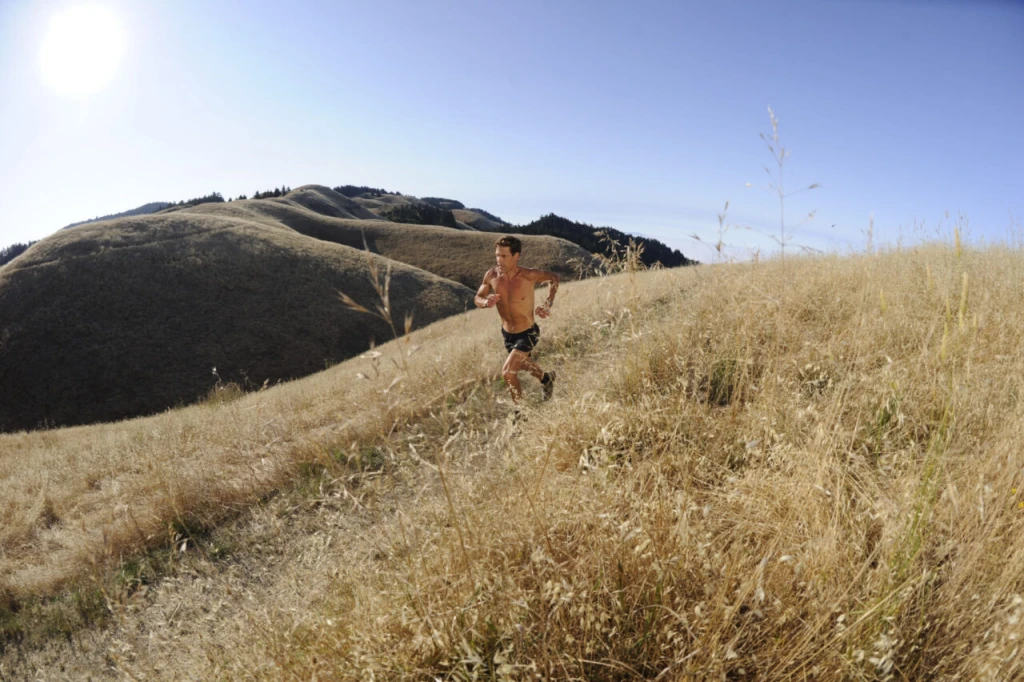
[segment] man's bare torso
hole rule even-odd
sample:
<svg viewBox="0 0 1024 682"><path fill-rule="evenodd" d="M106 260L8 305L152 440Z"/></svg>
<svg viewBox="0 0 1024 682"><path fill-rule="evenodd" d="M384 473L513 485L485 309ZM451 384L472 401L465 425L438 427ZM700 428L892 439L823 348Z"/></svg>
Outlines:
<svg viewBox="0 0 1024 682"><path fill-rule="evenodd" d="M502 321L502 328L509 333L519 333L534 326L535 282L537 271L520 267L514 276L510 277L498 268L491 268L484 280L489 284L494 292L501 296L496 306Z"/></svg>

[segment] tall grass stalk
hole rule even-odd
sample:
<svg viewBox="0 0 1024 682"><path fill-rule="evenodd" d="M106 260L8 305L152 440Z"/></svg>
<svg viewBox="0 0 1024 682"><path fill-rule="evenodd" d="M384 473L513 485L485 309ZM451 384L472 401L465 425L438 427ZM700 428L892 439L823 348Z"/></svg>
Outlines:
<svg viewBox="0 0 1024 682"><path fill-rule="evenodd" d="M766 167L764 169L769 178L767 188L777 196L779 201L780 223L778 237L770 236L780 247L782 260L785 259L786 247L792 240L792 234L787 232L785 212L785 203L788 198L802 192L816 189L820 187L819 183L814 183L806 187L787 193L785 189L784 168L786 159L789 155L789 150L785 147L780 139L778 121L770 105L768 109L772 131L768 136L760 132L760 137L765 144L775 163L776 168L774 172ZM816 212L812 211L805 218L804 222L812 220ZM748 188L752 184L747 182Z"/></svg>

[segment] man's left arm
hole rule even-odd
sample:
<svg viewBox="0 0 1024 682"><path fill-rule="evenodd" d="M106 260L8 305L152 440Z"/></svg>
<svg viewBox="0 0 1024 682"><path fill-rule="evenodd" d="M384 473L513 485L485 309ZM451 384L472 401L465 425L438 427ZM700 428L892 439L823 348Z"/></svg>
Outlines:
<svg viewBox="0 0 1024 682"><path fill-rule="evenodd" d="M536 309L535 314L542 319L548 318L551 308L560 283L560 278L558 274L553 272L537 270L536 273L535 283L549 282L547 299Z"/></svg>

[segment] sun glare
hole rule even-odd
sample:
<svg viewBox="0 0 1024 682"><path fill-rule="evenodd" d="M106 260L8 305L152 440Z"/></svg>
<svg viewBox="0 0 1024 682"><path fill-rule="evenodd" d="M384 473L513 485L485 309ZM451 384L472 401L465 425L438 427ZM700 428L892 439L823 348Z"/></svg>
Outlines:
<svg viewBox="0 0 1024 682"><path fill-rule="evenodd" d="M57 93L69 97L84 97L99 91L111 81L116 73L124 50L125 38L123 26L117 15L110 10L100 6L84 4L73 6L54 15L51 19L40 49L40 66L44 82Z"/></svg>

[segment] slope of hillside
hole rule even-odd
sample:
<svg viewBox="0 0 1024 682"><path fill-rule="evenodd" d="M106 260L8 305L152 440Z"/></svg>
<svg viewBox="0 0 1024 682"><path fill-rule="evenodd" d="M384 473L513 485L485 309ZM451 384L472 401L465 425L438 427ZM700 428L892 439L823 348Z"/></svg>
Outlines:
<svg viewBox="0 0 1024 682"><path fill-rule="evenodd" d="M361 205L356 201L327 187L312 185L307 185L296 189L288 193L285 200L296 203L316 213L330 217L354 219L379 219L379 216Z"/></svg>
<svg viewBox="0 0 1024 682"><path fill-rule="evenodd" d="M42 241L0 271L0 318L3 322L0 350L0 430L29 429L42 425L80 424L150 413L203 397L219 379L249 387L303 376L365 350L371 338L384 341L392 335L384 321L346 309L335 295L338 289L371 307L378 299L370 284L364 254L349 248L307 238L285 227L182 211L166 215L124 219L62 231ZM465 287L413 267L395 263L390 288L395 320L399 326L406 312L414 312L417 326L466 309L473 293ZM386 261L374 256L382 271Z"/></svg>
<svg viewBox="0 0 1024 682"><path fill-rule="evenodd" d="M377 194L372 196L361 196L353 197L353 200L364 207L375 212L395 207L408 205L417 201L416 197L398 194Z"/></svg>
<svg viewBox="0 0 1024 682"><path fill-rule="evenodd" d="M56 568L106 576L113 614L104 630L79 623L41 647L20 648L0 660L6 671L40 677L316 679L1020 679L1024 673L1024 556L1017 541L1024 529L1024 334L1020 306L1024 257L1016 250L969 251L958 246L911 249L887 254L626 274L565 285L556 317L545 325L540 360L560 372L554 401L543 404L530 384L526 422L509 427L503 387L492 379L501 355L493 311L476 311L440 322L371 356L218 407L194 408L135 422L0 438L2 592L8 594L8 632L27 620L17 614L61 614L67 623L92 612L84 589L50 606L30 606L24 590L49 593ZM120 563L146 544L174 550ZM251 509L224 527L225 507Z"/></svg>
<svg viewBox="0 0 1024 682"><path fill-rule="evenodd" d="M452 211L455 218L462 223L474 229L491 232L501 231L505 226L505 224L492 220L481 214L469 209L457 209Z"/></svg>
<svg viewBox="0 0 1024 682"><path fill-rule="evenodd" d="M399 224L381 220L358 220L337 218L317 212L292 200L292 194L302 191L307 197L334 191L316 186L300 188L282 199L239 201L222 204L205 204L183 211L181 215L228 216L261 222L269 226L285 226L310 237L362 249L365 244L373 252L458 282L475 290L487 269L493 264L495 234L432 226ZM552 237L531 235L523 237L523 265L554 271L567 278L577 278L581 264L590 264L593 259L590 253L568 241Z"/></svg>
<svg viewBox="0 0 1024 682"><path fill-rule="evenodd" d="M152 214L162 210L172 205L170 202L151 202L135 208L115 214L111 214L69 224L62 229L66 229L87 224L112 220L124 217Z"/></svg>

